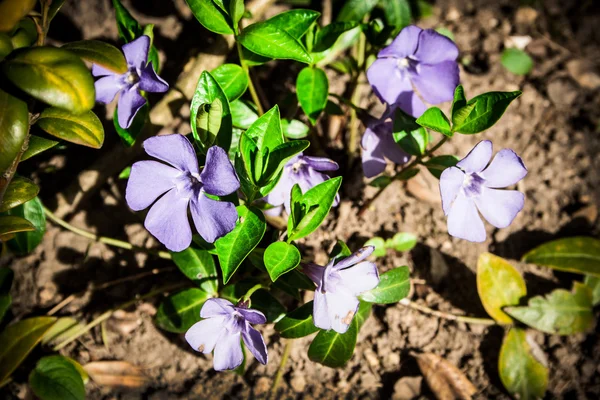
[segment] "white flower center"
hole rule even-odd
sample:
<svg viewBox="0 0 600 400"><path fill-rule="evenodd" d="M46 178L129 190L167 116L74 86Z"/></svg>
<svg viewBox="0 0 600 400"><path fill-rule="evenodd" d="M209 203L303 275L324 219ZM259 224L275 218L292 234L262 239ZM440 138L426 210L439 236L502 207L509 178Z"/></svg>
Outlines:
<svg viewBox="0 0 600 400"><path fill-rule="evenodd" d="M398 58L397 65L400 69L405 69L409 67L410 63L409 59L406 56L405 58L399 59Z"/></svg>

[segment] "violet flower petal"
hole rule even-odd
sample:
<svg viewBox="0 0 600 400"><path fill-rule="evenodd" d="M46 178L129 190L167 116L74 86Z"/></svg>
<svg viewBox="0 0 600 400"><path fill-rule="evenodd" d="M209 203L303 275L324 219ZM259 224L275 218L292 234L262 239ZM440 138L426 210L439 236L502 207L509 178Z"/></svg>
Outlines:
<svg viewBox="0 0 600 400"><path fill-rule="evenodd" d="M186 333L185 338L189 345L196 351L206 354L208 354L212 352L218 340L224 335L225 331L224 322L226 317L222 316L218 316L218 317L202 320L192 325Z"/></svg>
<svg viewBox="0 0 600 400"><path fill-rule="evenodd" d="M141 70L139 85L139 89L149 92L158 93L165 92L170 88L167 82L157 75L153 67L152 63L149 64Z"/></svg>
<svg viewBox="0 0 600 400"><path fill-rule="evenodd" d="M320 286L322 282L324 271L325 273L325 268L316 264L312 263L302 263L302 269L303 273L309 277L315 284L315 285Z"/></svg>
<svg viewBox="0 0 600 400"><path fill-rule="evenodd" d="M381 136L381 140L380 145L382 149L384 156L391 161L397 164L401 165L406 163L410 160L411 156L407 153L402 150L402 149L395 141L392 133L390 132L389 134L385 134Z"/></svg>
<svg viewBox="0 0 600 400"><path fill-rule="evenodd" d="M383 150L380 144L381 140L378 134L372 129L368 127L363 136L361 143L363 149L362 154L362 166L365 177L371 178L380 174L386 169L386 161L384 158Z"/></svg>
<svg viewBox="0 0 600 400"><path fill-rule="evenodd" d="M284 204L287 201L285 200L290 198L292 188L295 182L291 177L289 171L284 167L282 174L279 180L273 189L269 193L265 198L266 202L274 206L280 206Z"/></svg>
<svg viewBox="0 0 600 400"><path fill-rule="evenodd" d="M265 315L261 312L257 310L237 307L236 310L238 312L243 316L245 320L252 324L265 324L267 320L266 319Z"/></svg>
<svg viewBox="0 0 600 400"><path fill-rule="evenodd" d="M490 160L492 155L492 142L488 140L484 140L480 142L468 153L466 157L459 161L456 165L468 173L479 173L486 167Z"/></svg>
<svg viewBox="0 0 600 400"><path fill-rule="evenodd" d="M491 224L497 228L504 228L509 226L520 211L524 208L525 194L515 190L503 190L484 188L480 196L474 198L474 201L484 218Z"/></svg>
<svg viewBox="0 0 600 400"><path fill-rule="evenodd" d="M210 243L232 231L235 227L238 216L234 203L222 201L216 201L209 198L203 193L200 193L197 198L192 198L191 205L191 212L195 227L204 240Z"/></svg>
<svg viewBox="0 0 600 400"><path fill-rule="evenodd" d="M154 136L144 141L143 145L146 152L151 156L157 158L170 164L181 171L189 172L193 174L198 174L198 163L194 149L190 142L185 136L176 133L168 135Z"/></svg>
<svg viewBox="0 0 600 400"><path fill-rule="evenodd" d="M408 114L416 118L420 117L426 110L427 106L415 92L411 90L400 93L396 101L393 105L393 108L397 107L401 109Z"/></svg>
<svg viewBox="0 0 600 400"><path fill-rule="evenodd" d="M379 274L375 263L365 261L357 264L350 268L339 271L342 281L342 285L350 291L353 295L357 296L364 292L375 288L379 283Z"/></svg>
<svg viewBox="0 0 600 400"><path fill-rule="evenodd" d="M135 68L139 70L146 66L148 58L148 54L150 46L150 39L147 35L143 35L134 40L122 46L122 49L126 59L128 65Z"/></svg>
<svg viewBox="0 0 600 400"><path fill-rule="evenodd" d="M204 304L200 312L200 318L210 318L227 316L231 315L234 311L234 307L232 303L226 299L218 298L209 298Z"/></svg>
<svg viewBox="0 0 600 400"><path fill-rule="evenodd" d="M448 233L452 236L474 242L483 242L486 238L486 232L482 221L477 211L476 205L472 199L466 197L463 193L459 193L455 200L449 213L447 222L448 228Z"/></svg>
<svg viewBox="0 0 600 400"><path fill-rule="evenodd" d="M117 94L122 88L122 81L121 76L109 75L111 76L105 76L101 78L94 83L96 95L96 101L105 104L112 102Z"/></svg>
<svg viewBox="0 0 600 400"><path fill-rule="evenodd" d="M404 58L413 55L417 50L422 29L414 25L410 25L401 30L400 32L390 45L386 47L379 52L378 57L387 57Z"/></svg>
<svg viewBox="0 0 600 400"><path fill-rule="evenodd" d="M420 62L428 64L434 64L441 63L445 61L454 61L457 59L459 52L457 47L454 42L447 37L431 29L422 30L419 37L418 46L414 54L415 56Z"/></svg>
<svg viewBox="0 0 600 400"><path fill-rule="evenodd" d="M402 92L414 92L411 84L408 73L403 73L397 66L398 59L392 58L379 58L373 62L367 71L367 78L375 93L382 101L388 104L395 104Z"/></svg>
<svg viewBox="0 0 600 400"><path fill-rule="evenodd" d="M179 170L156 161L139 161L132 165L130 176L127 184L125 197L128 205L133 211L139 211L148 207L160 196L169 190L175 187L175 180L181 173Z"/></svg>
<svg viewBox="0 0 600 400"><path fill-rule="evenodd" d="M133 86L127 90L122 90L118 102L118 120L119 126L125 129L129 128L135 116L141 107L146 103L146 100Z"/></svg>
<svg viewBox="0 0 600 400"><path fill-rule="evenodd" d="M268 361L268 355L266 346L263 338L259 331L252 327L248 325L246 330L242 332L242 337L247 348L261 364L266 365Z"/></svg>
<svg viewBox="0 0 600 400"><path fill-rule="evenodd" d="M375 249L375 246L366 246L361 248L350 256L343 259L333 266L333 270L338 271L342 270L342 269L350 267L362 261L372 254Z"/></svg>
<svg viewBox="0 0 600 400"><path fill-rule="evenodd" d="M186 249L191 243L192 233L187 214L189 199L180 197L177 189L172 189L159 199L150 209L145 220L145 228L170 250L177 252Z"/></svg>
<svg viewBox="0 0 600 400"><path fill-rule="evenodd" d="M454 61L446 61L432 65L419 64L416 74L410 74L412 82L418 90L423 99L429 103L436 104L452 100L454 95L454 91L459 83L459 73L458 64Z"/></svg>
<svg viewBox="0 0 600 400"><path fill-rule="evenodd" d="M122 75L119 74L113 71L96 64L92 64L92 74L94 77L111 76L121 77Z"/></svg>
<svg viewBox="0 0 600 400"><path fill-rule="evenodd" d="M205 167L200 175L201 180L207 193L218 196L224 196L233 193L241 186L238 178L225 150L217 146L212 146L207 151Z"/></svg>
<svg viewBox="0 0 600 400"><path fill-rule="evenodd" d="M307 162L308 166L315 170L320 171L334 171L339 169L339 165L337 163L330 159L323 157L303 156L303 159Z"/></svg>
<svg viewBox="0 0 600 400"><path fill-rule="evenodd" d="M214 356L213 360L214 364L214 369L219 371L235 369L242 364L244 357L241 345L240 333L232 334L228 332L221 336L217 342L214 351Z"/></svg>
<svg viewBox="0 0 600 400"><path fill-rule="evenodd" d="M331 329L331 322L329 316L327 305L327 301L326 294L322 293L320 290L316 290L313 302L313 322L315 326L321 329L327 330Z"/></svg>
<svg viewBox="0 0 600 400"><path fill-rule="evenodd" d="M342 334L346 332L359 306L359 300L344 287L338 286L335 293L327 292L325 296L327 303L327 309L332 330Z"/></svg>
<svg viewBox="0 0 600 400"><path fill-rule="evenodd" d="M491 188L503 188L515 184L526 176L528 171L520 157L511 149L504 149L498 152L488 167L480 174L485 180L484 185Z"/></svg>
<svg viewBox="0 0 600 400"><path fill-rule="evenodd" d="M443 210L446 217L450 211L452 204L460 191L464 181L465 173L456 167L446 168L441 174L439 184Z"/></svg>

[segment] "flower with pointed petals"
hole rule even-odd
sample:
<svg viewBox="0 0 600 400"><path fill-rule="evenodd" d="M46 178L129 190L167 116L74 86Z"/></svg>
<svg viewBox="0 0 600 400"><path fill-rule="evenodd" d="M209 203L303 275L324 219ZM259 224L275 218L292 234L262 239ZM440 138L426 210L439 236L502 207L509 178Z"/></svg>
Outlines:
<svg viewBox="0 0 600 400"><path fill-rule="evenodd" d="M200 173L195 151L186 137L179 134L150 137L143 144L145 151L151 156L165 162L151 161L140 161L133 164L126 190L126 200L130 208L136 211L142 210L152 205L145 220L145 228L171 251L181 251L189 247L192 239L192 233L188 217L188 208L190 209L193 222L200 236L210 243L234 229L238 216L234 203L214 200L206 195L223 196L236 192L240 185L239 180L226 152L222 148L215 146L208 149L205 166Z"/></svg>
<svg viewBox="0 0 600 400"><path fill-rule="evenodd" d="M112 102L116 95L119 94L118 107L118 124L124 129L129 128L135 116L141 107L146 103L146 99L141 95L139 91L154 92L166 92L170 86L158 76L153 68L152 63L148 63L148 54L150 46L150 37L143 35L122 47L127 63L128 70L124 74L119 74L95 64L92 67L92 74L96 77L101 77L95 83L96 101L106 104Z"/></svg>
<svg viewBox="0 0 600 400"><path fill-rule="evenodd" d="M242 364L244 357L241 344L241 340L260 363L265 364L269 361L267 351L262 335L250 324L264 324L266 320L265 316L259 311L241 306L235 306L225 299L211 298L206 301L201 310L200 315L203 319L195 324L186 332L185 337L190 346L195 350L208 355L214 350L214 369L218 371L234 369Z"/></svg>
<svg viewBox="0 0 600 400"><path fill-rule="evenodd" d="M359 306L358 295L374 288L379 284L379 274L375 264L368 261L362 261L374 251L374 246L366 246L347 258L343 259L335 264L335 259L330 260L327 266L323 267L315 264L303 264L303 271L317 286L314 299L313 316L314 323L316 327L327 330L332 329L340 334L346 332Z"/></svg>
<svg viewBox="0 0 600 400"><path fill-rule="evenodd" d="M390 45L379 52L377 60L367 69L367 77L377 96L391 107L399 107L408 114L418 118L427 108L414 90L413 85L418 90L421 97L432 105L452 100L454 91L459 82L459 69L456 61L459 52L455 44L448 38L431 29L424 30L415 26L408 26L402 30Z"/></svg>
<svg viewBox="0 0 600 400"><path fill-rule="evenodd" d="M526 176L527 170L522 160L514 151L507 149L500 150L489 165L492 154L492 141L484 140L477 144L466 157L457 163L455 167L450 167L443 171L440 178L440 188L443 210L448 219L448 231L450 235L474 242L483 242L486 238L486 232L479 213L490 223L497 228L503 228L508 227L524 206L524 194L515 190L497 190L517 183Z"/></svg>
<svg viewBox="0 0 600 400"><path fill-rule="evenodd" d="M266 202L276 207L284 205L287 212L290 213L291 190L294 185L298 184L303 193L323 182L331 178L322 171L336 171L339 167L337 163L329 159L321 157L304 156L301 152L287 162L283 169L281 177L277 184L265 198ZM339 203L339 193L334 200L334 206Z"/></svg>
<svg viewBox="0 0 600 400"><path fill-rule="evenodd" d="M403 164L409 161L411 156L402 150L393 137L393 122L390 120L385 121L385 116L381 119L369 124L362 138L361 145L363 149L362 156L362 165L364 174L368 179L380 174L385 170L386 164L386 158L397 164Z"/></svg>

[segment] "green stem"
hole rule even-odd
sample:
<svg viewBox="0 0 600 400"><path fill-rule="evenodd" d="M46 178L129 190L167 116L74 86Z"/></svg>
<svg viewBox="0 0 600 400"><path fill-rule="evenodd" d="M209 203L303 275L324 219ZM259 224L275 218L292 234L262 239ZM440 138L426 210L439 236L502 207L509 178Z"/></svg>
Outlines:
<svg viewBox="0 0 600 400"><path fill-rule="evenodd" d="M481 318L462 316L443 312L435 310L425 306L420 305L405 298L399 302L404 306L414 309L426 314L445 319L449 320L462 322L472 324L486 325L490 326L499 324L495 320L487 318Z"/></svg>
<svg viewBox="0 0 600 400"><path fill-rule="evenodd" d="M240 299L240 302L249 302L251 296L258 290L263 289L267 289L269 286L269 284L258 283L248 290L244 296Z"/></svg>
<svg viewBox="0 0 600 400"><path fill-rule="evenodd" d="M294 341L287 339L282 356L282 358L279 366L269 394L269 399L274 398L278 387L283 376L286 364L290 354L292 345Z"/></svg>
<svg viewBox="0 0 600 400"><path fill-rule="evenodd" d="M76 234L97 242L103 243L115 247L117 247L137 252L141 252L156 256L160 258L170 260L171 256L169 252L145 248L133 245L128 242L108 237L100 236L88 231L76 227L59 218L45 207L43 207L45 214L50 220L64 228Z"/></svg>
<svg viewBox="0 0 600 400"><path fill-rule="evenodd" d="M257 113L258 111L259 116L264 114L264 110L257 92L253 82L249 67L243 57L242 47L238 40L236 35L236 44L241 66L247 76L248 80L248 88L251 96L257 108Z"/></svg>

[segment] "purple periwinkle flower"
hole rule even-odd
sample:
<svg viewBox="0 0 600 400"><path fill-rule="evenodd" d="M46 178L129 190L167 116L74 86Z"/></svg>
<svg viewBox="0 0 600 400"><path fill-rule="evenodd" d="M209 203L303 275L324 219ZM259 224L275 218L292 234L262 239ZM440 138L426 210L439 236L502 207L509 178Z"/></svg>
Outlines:
<svg viewBox="0 0 600 400"><path fill-rule="evenodd" d="M127 63L128 70L124 74L119 74L95 64L92 67L92 74L96 77L102 77L95 82L96 101L106 104L112 102L116 95L119 94L118 107L118 124L123 128L129 128L135 116L141 107L146 103L146 99L141 95L139 91L154 92L166 92L170 86L158 76L153 68L152 63L148 63L148 54L150 46L150 37L143 35L122 47Z"/></svg>
<svg viewBox="0 0 600 400"><path fill-rule="evenodd" d="M329 159L321 157L304 156L301 152L287 162L283 169L281 177L279 181L269 194L265 197L266 202L276 207L284 205L287 212L290 213L291 190L294 185L298 184L303 193L323 182L331 178L322 171L336 171L339 167L337 163ZM339 203L339 194L335 197L334 206Z"/></svg>
<svg viewBox="0 0 600 400"><path fill-rule="evenodd" d="M363 149L362 156L362 164L364 175L369 178L379 175L385 170L386 164L386 158L397 164L403 164L409 161L411 156L402 150L393 138L393 122L390 120L386 120L384 116L382 119L369 124L362 138L361 144Z"/></svg>
<svg viewBox="0 0 600 400"><path fill-rule="evenodd" d="M241 344L241 340L260 363L265 364L269 361L267 351L262 335L250 324L264 324L267 320L262 313L256 310L234 305L225 299L211 298L204 303L200 313L202 320L196 323L186 332L185 337L190 346L195 350L208 355L214 350L214 369L218 371L234 369L242 364L244 357Z"/></svg>
<svg viewBox="0 0 600 400"><path fill-rule="evenodd" d="M367 71L368 80L379 98L393 108L398 107L414 117L418 117L425 111L426 107L414 90L413 85L419 91L419 95L426 101L432 104L437 104L447 101L452 100L454 91L459 82L459 69L456 61L459 52L455 44L448 38L430 29L424 30L416 26L408 26L402 30L390 45L379 52L378 57Z"/></svg>
<svg viewBox="0 0 600 400"><path fill-rule="evenodd" d="M358 295L374 288L379 284L379 274L375 264L368 261L362 261L374 251L374 246L365 246L352 255L338 262L333 259L324 267L314 264L303 264L303 271L317 286L314 299L313 318L316 327L327 330L332 329L340 334L346 332L359 306Z"/></svg>
<svg viewBox="0 0 600 400"><path fill-rule="evenodd" d="M486 238L486 232L479 213L490 223L497 228L504 228L510 225L516 216L523 208L525 197L523 193L515 190L497 190L517 183L526 176L527 170L522 160L513 150L505 149L499 151L489 165L492 154L492 141L484 140L477 144L466 157L457 163L455 167L450 167L443 171L440 178L440 188L443 211L448 217L448 231L450 235L474 242L483 242Z"/></svg>
<svg viewBox="0 0 600 400"><path fill-rule="evenodd" d="M195 151L187 138L179 134L150 137L143 144L145 151L150 155L170 165L155 161L140 161L133 164L126 190L126 200L130 208L136 211L142 210L152 205L145 219L145 228L171 251L181 251L189 247L192 239L192 233L188 217L188 208L190 209L193 222L200 236L210 243L234 229L238 216L235 206L230 202L213 200L205 195L223 196L236 192L240 185L239 180L225 150L216 146L210 147L207 152L205 166L200 173Z"/></svg>

